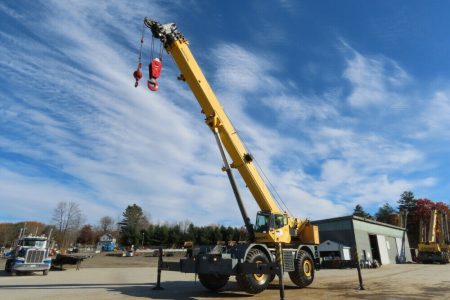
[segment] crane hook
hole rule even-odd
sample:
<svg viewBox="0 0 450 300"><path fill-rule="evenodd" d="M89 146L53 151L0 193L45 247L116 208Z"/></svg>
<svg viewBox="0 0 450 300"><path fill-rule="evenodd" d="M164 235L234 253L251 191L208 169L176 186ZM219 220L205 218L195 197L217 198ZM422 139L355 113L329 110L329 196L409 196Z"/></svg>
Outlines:
<svg viewBox="0 0 450 300"><path fill-rule="evenodd" d="M150 78L147 83L148 88L152 91L157 91L159 87L157 82L154 78Z"/></svg>

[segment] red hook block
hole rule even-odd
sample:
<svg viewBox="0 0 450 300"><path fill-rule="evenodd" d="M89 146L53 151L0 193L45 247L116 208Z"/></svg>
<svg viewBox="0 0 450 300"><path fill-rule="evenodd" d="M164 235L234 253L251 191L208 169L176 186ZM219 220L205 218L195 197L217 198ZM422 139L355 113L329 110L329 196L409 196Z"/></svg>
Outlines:
<svg viewBox="0 0 450 300"><path fill-rule="evenodd" d="M162 69L162 63L159 58L155 58L151 61L150 68L150 72L149 72L151 77L156 79L160 76Z"/></svg>

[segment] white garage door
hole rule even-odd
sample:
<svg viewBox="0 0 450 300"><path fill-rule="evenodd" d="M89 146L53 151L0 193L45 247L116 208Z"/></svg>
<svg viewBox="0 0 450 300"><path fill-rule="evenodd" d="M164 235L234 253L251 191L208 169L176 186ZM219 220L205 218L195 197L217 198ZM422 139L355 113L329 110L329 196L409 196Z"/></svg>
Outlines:
<svg viewBox="0 0 450 300"><path fill-rule="evenodd" d="M379 250L380 257L382 265L383 264L390 264L389 256L386 241L385 236L381 235L377 235L377 239Z"/></svg>

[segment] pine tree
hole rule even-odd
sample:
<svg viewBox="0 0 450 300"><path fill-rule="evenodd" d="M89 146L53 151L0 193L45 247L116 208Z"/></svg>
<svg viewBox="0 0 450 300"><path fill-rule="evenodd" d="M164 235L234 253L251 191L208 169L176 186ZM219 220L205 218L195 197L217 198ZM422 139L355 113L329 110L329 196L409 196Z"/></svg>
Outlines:
<svg viewBox="0 0 450 300"><path fill-rule="evenodd" d="M407 212L411 212L415 209L417 200L416 200L414 195L413 192L409 191L406 191L401 194L400 199L396 202L399 204L398 208L400 211L405 210L409 211Z"/></svg>
<svg viewBox="0 0 450 300"><path fill-rule="evenodd" d="M359 204L357 204L354 209L353 215L365 218L372 219L372 216L368 213L364 211L363 207Z"/></svg>
<svg viewBox="0 0 450 300"><path fill-rule="evenodd" d="M396 213L395 209L388 203L385 203L384 205L380 207L378 211L375 215L376 220L380 222L389 223L390 217L391 215Z"/></svg>
<svg viewBox="0 0 450 300"><path fill-rule="evenodd" d="M142 240L142 235L141 231L148 227L149 223L140 206L134 204L128 206L123 213L123 219L121 223L124 225L121 230L121 238L122 242L126 245L138 245Z"/></svg>

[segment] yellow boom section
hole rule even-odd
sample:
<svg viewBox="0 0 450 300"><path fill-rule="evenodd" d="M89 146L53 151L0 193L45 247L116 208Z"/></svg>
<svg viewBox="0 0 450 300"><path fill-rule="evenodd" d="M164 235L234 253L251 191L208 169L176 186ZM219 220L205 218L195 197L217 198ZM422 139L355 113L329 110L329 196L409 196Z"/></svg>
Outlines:
<svg viewBox="0 0 450 300"><path fill-rule="evenodd" d="M197 63L188 46L188 42L183 38L169 44L165 49L171 54L180 70L183 77L187 82L199 103L206 118L206 122L211 129L217 128L219 134L224 147L233 161L231 166L238 170L256 201L262 211L277 213L282 212L275 202L267 186L252 162L252 158L245 148L236 131L216 97L214 93Z"/></svg>

